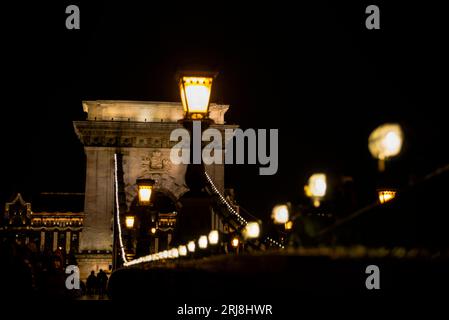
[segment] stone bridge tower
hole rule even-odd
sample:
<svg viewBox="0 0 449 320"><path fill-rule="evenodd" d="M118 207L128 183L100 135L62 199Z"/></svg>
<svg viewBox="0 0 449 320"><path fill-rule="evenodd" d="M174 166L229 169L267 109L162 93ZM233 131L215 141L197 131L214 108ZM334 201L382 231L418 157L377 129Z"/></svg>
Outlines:
<svg viewBox="0 0 449 320"><path fill-rule="evenodd" d="M109 269L112 262L114 207L114 154L119 151L123 154L123 163L125 188L128 210L137 195L136 178L150 178L157 180L154 189L165 194L175 202L188 190L184 180L186 165L173 165L170 160L170 148L177 142L170 142L170 134L174 129L183 127L177 121L183 118L182 103L162 102L109 101L83 101L83 108L87 115L87 120L74 122L75 132L83 144L87 160L86 171L85 200L84 210L85 214L84 226L80 239L80 253L78 257L81 271L81 278L86 278L90 270ZM214 127L222 131L226 128L236 128L224 124L224 116L229 107L228 105L210 104L210 116L215 122ZM224 189L224 165L220 164L206 165L206 170L222 193ZM211 228L219 228L220 220L212 214L211 219Z"/></svg>

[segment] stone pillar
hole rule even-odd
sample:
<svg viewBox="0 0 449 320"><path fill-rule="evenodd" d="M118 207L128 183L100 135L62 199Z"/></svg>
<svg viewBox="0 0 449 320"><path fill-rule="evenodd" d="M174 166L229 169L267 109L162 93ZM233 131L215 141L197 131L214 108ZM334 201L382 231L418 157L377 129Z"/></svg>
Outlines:
<svg viewBox="0 0 449 320"><path fill-rule="evenodd" d="M66 242L65 247L66 253L69 253L71 249L71 231L66 231Z"/></svg>
<svg viewBox="0 0 449 320"><path fill-rule="evenodd" d="M172 238L172 235L173 234L169 233L167 235L167 249L171 248L170 247L171 242Z"/></svg>
<svg viewBox="0 0 449 320"><path fill-rule="evenodd" d="M45 231L41 231L40 234L40 252L43 252L45 247Z"/></svg>
<svg viewBox="0 0 449 320"><path fill-rule="evenodd" d="M54 231L53 234L53 251L57 251L56 250L58 246L58 231Z"/></svg>
<svg viewBox="0 0 449 320"><path fill-rule="evenodd" d="M87 160L86 175L85 202L85 211L86 216L84 221L83 230L80 236L80 251L86 251L88 250L95 251L99 250L104 251L112 251L112 237L114 205L114 152L112 148L96 147L85 147L85 151Z"/></svg>

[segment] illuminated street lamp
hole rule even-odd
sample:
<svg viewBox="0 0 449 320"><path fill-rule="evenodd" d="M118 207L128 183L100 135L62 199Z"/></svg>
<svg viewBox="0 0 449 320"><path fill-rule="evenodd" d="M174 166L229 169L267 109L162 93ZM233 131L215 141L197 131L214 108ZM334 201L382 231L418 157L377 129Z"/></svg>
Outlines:
<svg viewBox="0 0 449 320"><path fill-rule="evenodd" d="M313 174L308 180L308 183L304 188L306 195L311 198L315 207L319 207L320 206L320 202L325 195L326 195L327 185L327 179L325 174L323 173L315 173L317 174Z"/></svg>
<svg viewBox="0 0 449 320"><path fill-rule="evenodd" d="M383 204L392 200L396 197L396 193L398 193L394 190L378 190L378 195L379 203L382 204Z"/></svg>
<svg viewBox="0 0 449 320"><path fill-rule="evenodd" d="M198 242L198 247L201 249L206 249L208 245L208 241L207 236L203 235L199 237Z"/></svg>
<svg viewBox="0 0 449 320"><path fill-rule="evenodd" d="M260 235L260 224L257 222L249 222L245 227L244 231L243 232L243 236L247 239L254 239L259 237Z"/></svg>
<svg viewBox="0 0 449 320"><path fill-rule="evenodd" d="M155 234L157 230L155 227L152 227L150 230L151 234Z"/></svg>
<svg viewBox="0 0 449 320"><path fill-rule="evenodd" d="M126 216L125 218L125 222L126 226L128 229L132 229L134 225L135 219L135 217L133 216Z"/></svg>
<svg viewBox="0 0 449 320"><path fill-rule="evenodd" d="M195 248L196 246L194 241L189 241L191 242L188 242L187 246L188 250L190 253L194 253L195 252Z"/></svg>
<svg viewBox="0 0 449 320"><path fill-rule="evenodd" d="M172 259L175 259L179 257L179 253L177 248L172 248L170 251L170 255Z"/></svg>
<svg viewBox="0 0 449 320"><path fill-rule="evenodd" d="M289 220L291 221L287 221L284 225L285 227L285 231L286 229L287 231L292 229L293 227L293 221Z"/></svg>
<svg viewBox="0 0 449 320"><path fill-rule="evenodd" d="M147 206L151 205L151 197L153 188L155 181L152 179L137 179L136 184L137 182L138 190L138 199L139 205L143 206Z"/></svg>
<svg viewBox="0 0 449 320"><path fill-rule="evenodd" d="M216 230L211 230L208 236L208 241L210 245L217 245L219 241L219 232Z"/></svg>
<svg viewBox="0 0 449 320"><path fill-rule="evenodd" d="M272 220L273 218L275 224L284 224L288 222L290 214L289 211L288 205L284 204L282 205L277 205L273 208L272 213Z"/></svg>
<svg viewBox="0 0 449 320"><path fill-rule="evenodd" d="M213 81L217 74L209 73L187 72L178 73L178 81L185 119L194 120L208 119L209 115L209 107L212 85Z"/></svg>
<svg viewBox="0 0 449 320"><path fill-rule="evenodd" d="M382 172L385 170L385 161L390 158L396 156L400 153L402 147L403 141L403 133L401 128L399 124L393 124L389 123L380 126L375 129L370 135L368 140L369 144L369 150L374 158L378 159L379 171Z"/></svg>
<svg viewBox="0 0 449 320"><path fill-rule="evenodd" d="M239 239L236 237L234 237L231 241L231 245L232 247L237 248L239 245Z"/></svg>
<svg viewBox="0 0 449 320"><path fill-rule="evenodd" d="M183 257L186 256L187 256L187 247L184 245L180 245L178 248L179 256Z"/></svg>

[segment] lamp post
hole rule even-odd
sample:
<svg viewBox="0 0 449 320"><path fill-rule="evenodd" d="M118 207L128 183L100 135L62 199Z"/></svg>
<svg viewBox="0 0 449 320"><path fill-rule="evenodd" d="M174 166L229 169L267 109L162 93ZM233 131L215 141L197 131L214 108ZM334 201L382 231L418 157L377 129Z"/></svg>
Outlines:
<svg viewBox="0 0 449 320"><path fill-rule="evenodd" d="M312 199L312 200L314 207L319 207L320 205L321 200L323 199L326 194L327 188L327 178L325 174L323 173L316 173L312 175L308 178L308 183L304 188L306 195L307 196Z"/></svg>
<svg viewBox="0 0 449 320"><path fill-rule="evenodd" d="M370 135L368 141L368 147L371 154L374 158L378 159L378 169L379 173L377 191L377 195L379 204L383 204L394 199L396 196L396 190L391 188L391 185L396 185L395 177L390 177L385 174L385 164L387 160L397 156L401 151L403 143L403 132L399 124L391 123L387 123L376 128Z"/></svg>
<svg viewBox="0 0 449 320"><path fill-rule="evenodd" d="M400 152L402 148L403 140L403 133L401 128L399 124L387 123L376 128L370 135L368 141L368 146L370 152L374 158L378 159L378 170L381 172L385 171L385 161L393 157L397 156Z"/></svg>
<svg viewBox="0 0 449 320"><path fill-rule="evenodd" d="M149 231L153 229L156 231L154 227L156 222L155 219L155 213L150 210L152 205L151 198L153 189L155 182L153 179L137 179L136 182L138 189L138 204L141 209L139 229L139 235L138 244L136 250L137 256L142 256L150 253L150 248L152 236L155 232Z"/></svg>
<svg viewBox="0 0 449 320"><path fill-rule="evenodd" d="M189 190L181 199L183 207L182 211L179 216L178 226L174 240L179 244L185 242L190 234L183 234L183 230L188 230L196 234L206 234L210 229L210 202L211 200L209 195L203 191L207 184L204 164L202 160L202 142L201 138L202 132L215 122L209 118L209 109L211 93L213 82L217 74L208 72L186 72L177 73L177 79L184 115L183 119L178 120L189 133L190 137L190 159L186 169L185 178L185 182ZM200 130L196 130L199 126Z"/></svg>

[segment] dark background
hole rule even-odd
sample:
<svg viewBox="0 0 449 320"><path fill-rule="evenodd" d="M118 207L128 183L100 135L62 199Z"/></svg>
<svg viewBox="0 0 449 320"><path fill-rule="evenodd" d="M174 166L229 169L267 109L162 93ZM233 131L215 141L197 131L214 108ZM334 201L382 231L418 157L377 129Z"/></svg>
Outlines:
<svg viewBox="0 0 449 320"><path fill-rule="evenodd" d="M368 134L378 125L391 121L400 122L405 132L405 146L400 156L388 164L391 174L421 176L448 162L446 101L447 81L447 38L445 12L436 3L401 1L363 3L359 1L303 1L295 3L261 2L246 6L241 3L170 3L163 7L157 2L103 2L85 1L49 3L41 2L1 4L2 79L0 203L11 199L15 192L22 192L26 199L44 191L84 192L85 160L82 146L74 133L72 121L85 119L80 101L98 99L180 101L174 78L176 70L187 65L201 65L220 72L213 90L213 101L232 105L226 116L227 123L237 123L243 128L279 128L279 172L273 176L258 176L258 166L236 165L226 167L226 185L235 188L238 201L256 216L268 218L273 204L285 200L296 201L303 196L303 186L311 172L323 171L334 177L349 175L354 178L360 206L373 199L377 165L367 149ZM81 30L67 30L65 9L68 4L78 4L81 12ZM380 6L381 30L367 30L365 8L369 3Z"/></svg>

